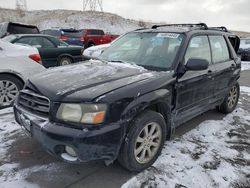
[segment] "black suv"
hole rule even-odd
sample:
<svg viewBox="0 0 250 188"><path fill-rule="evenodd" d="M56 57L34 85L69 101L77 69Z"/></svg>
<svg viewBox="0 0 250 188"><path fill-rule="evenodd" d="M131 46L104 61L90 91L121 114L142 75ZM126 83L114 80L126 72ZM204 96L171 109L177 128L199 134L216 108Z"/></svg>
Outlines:
<svg viewBox="0 0 250 188"><path fill-rule="evenodd" d="M49 153L66 161L74 163L85 162L92 160L102 160L109 164L117 159L126 168L132 171L140 171L152 165L160 154L165 141L169 139L175 128L190 119L204 112L217 107L220 112L229 113L233 111L237 105L239 94L239 86L238 81L241 69L241 62L235 52L239 46L239 38L222 27L218 28L208 28L206 24L179 24L173 25L152 26L154 28L133 31L123 36L104 51L98 60L90 60L89 62L52 69L31 78L26 84L25 90L21 91L14 107L16 121L34 138L38 140Z"/></svg>
<svg viewBox="0 0 250 188"><path fill-rule="evenodd" d="M36 27L38 26L24 24L11 22L2 22L4 23L0 23L0 38L2 38L11 34L38 34L40 33L38 28Z"/></svg>

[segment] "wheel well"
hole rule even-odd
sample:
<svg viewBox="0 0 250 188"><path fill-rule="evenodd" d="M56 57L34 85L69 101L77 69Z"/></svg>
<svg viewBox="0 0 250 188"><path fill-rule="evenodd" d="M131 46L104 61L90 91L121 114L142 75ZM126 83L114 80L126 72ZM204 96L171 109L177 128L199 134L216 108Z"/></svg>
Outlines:
<svg viewBox="0 0 250 188"><path fill-rule="evenodd" d="M0 73L0 76L4 75L8 75L14 77L19 80L20 80L24 87L25 82L21 77L16 75L17 74L9 73Z"/></svg>
<svg viewBox="0 0 250 188"><path fill-rule="evenodd" d="M153 104L147 107L141 111L136 115L134 116L132 121L139 115L143 113L145 111L149 110L154 111L159 113L163 116L167 127L166 126L167 132L167 138L165 138L169 140L171 136L172 132L172 127L171 114L170 110L167 108L166 104L162 103L155 103L157 104ZM127 131L127 134L130 129L131 123L128 127L126 133Z"/></svg>

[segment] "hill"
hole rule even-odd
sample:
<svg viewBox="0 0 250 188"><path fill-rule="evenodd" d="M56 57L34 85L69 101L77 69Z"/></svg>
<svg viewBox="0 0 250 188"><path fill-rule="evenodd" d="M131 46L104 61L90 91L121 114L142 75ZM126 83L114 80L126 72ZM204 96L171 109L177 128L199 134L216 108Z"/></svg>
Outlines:
<svg viewBox="0 0 250 188"><path fill-rule="evenodd" d="M8 9L0 8L0 22L8 21L19 22L37 25L40 30L56 27L72 28L81 29L86 28L99 29L103 29L106 33L121 34L143 27L149 27L153 25L153 23L128 19L127 19L115 14L102 12L81 11L67 10L41 10L21 12L13 9ZM250 32L232 31L241 36L250 36Z"/></svg>
<svg viewBox="0 0 250 188"><path fill-rule="evenodd" d="M129 19L126 19L120 16L115 14L98 12L84 11L58 10L43 10L22 12L12 9L6 9L0 8L0 22L8 21L19 22L38 25L40 30L55 27L63 27L80 29L87 28L91 28L96 29L94 28L102 29L106 32L117 34L122 34L128 31L134 30L146 26L150 26L150 23L146 23L142 21L137 21Z"/></svg>

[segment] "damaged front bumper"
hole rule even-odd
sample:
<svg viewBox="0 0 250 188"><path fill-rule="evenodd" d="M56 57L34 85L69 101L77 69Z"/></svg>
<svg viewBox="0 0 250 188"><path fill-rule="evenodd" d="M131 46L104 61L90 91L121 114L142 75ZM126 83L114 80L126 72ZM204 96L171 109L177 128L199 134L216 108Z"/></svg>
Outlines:
<svg viewBox="0 0 250 188"><path fill-rule="evenodd" d="M38 141L48 152L54 156L58 157L63 160L68 162L75 163L86 162L96 160L102 160L109 164L114 161L117 157L123 140L124 134L124 127L119 123L112 124L105 126L101 125L94 130L82 129L82 130L66 127L68 126L52 122L48 119L37 116L14 104L14 111L16 122L22 126L29 135Z"/></svg>

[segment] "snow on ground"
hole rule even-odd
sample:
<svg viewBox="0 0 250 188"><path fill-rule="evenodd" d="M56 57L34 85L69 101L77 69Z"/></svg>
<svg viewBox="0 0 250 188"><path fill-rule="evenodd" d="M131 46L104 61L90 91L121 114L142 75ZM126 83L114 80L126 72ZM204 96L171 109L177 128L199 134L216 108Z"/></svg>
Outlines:
<svg viewBox="0 0 250 188"><path fill-rule="evenodd" d="M153 187L167 187L172 188L190 187L194 188L199 187L245 187L250 185L250 143L249 139L250 135L250 115L248 109L249 106L242 106L250 103L249 97L250 95L250 87L241 87L241 100L237 109L233 113L228 115L223 120L209 120L202 123L196 128L185 134L170 141L167 141L162 154L152 167L134 177L122 186L122 188ZM44 165L38 165L27 168L19 168L20 164L12 162L8 152L17 136L26 137L23 132L14 120L12 109L8 109L0 110L0 187L5 188L20 187L35 188L40 186L34 183L31 183L26 180L33 172L42 172L55 175L63 166L63 163L51 163Z"/></svg>
<svg viewBox="0 0 250 188"><path fill-rule="evenodd" d="M244 61L242 63L242 71L249 70L250 70L250 62Z"/></svg>
<svg viewBox="0 0 250 188"><path fill-rule="evenodd" d="M239 108L221 120L210 120L202 123L195 129L180 137L166 143L165 147L161 155L152 167L134 177L121 187L124 188L151 187L157 187L162 188L167 187L171 188L190 187L216 187L220 188L233 187L245 187L250 186L250 143L249 139L250 135L250 116L249 111ZM241 87L242 95L250 95L250 87ZM250 102L248 98L246 102Z"/></svg>

